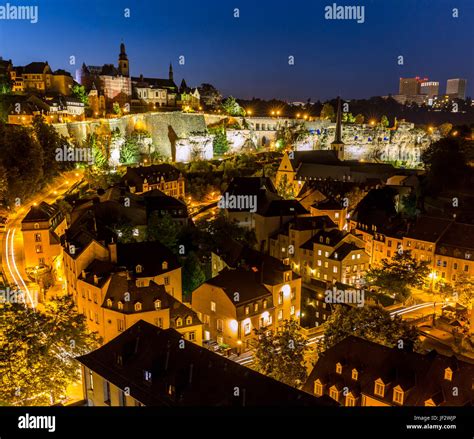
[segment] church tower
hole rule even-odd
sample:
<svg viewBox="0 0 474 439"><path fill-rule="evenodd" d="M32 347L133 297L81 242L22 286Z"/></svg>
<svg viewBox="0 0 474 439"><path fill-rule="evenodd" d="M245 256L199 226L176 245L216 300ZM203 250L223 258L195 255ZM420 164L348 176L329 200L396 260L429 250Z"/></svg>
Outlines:
<svg viewBox="0 0 474 439"><path fill-rule="evenodd" d="M121 75L127 77L129 76L129 63L127 55L125 51L125 46L123 42L122 42L120 46L120 52L118 62L118 69Z"/></svg>
<svg viewBox="0 0 474 439"><path fill-rule="evenodd" d="M174 82L174 77L172 64L170 62L169 69L169 81Z"/></svg>
<svg viewBox="0 0 474 439"><path fill-rule="evenodd" d="M344 144L342 140L342 121L341 100L338 96L337 107L336 125L335 138L331 144L332 150L336 152L337 158L340 160L344 160Z"/></svg>

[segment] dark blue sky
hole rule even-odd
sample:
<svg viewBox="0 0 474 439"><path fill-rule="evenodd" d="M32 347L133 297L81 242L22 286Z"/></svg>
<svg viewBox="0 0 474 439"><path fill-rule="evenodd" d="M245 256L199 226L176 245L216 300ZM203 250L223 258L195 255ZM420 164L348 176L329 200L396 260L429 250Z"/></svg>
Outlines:
<svg viewBox="0 0 474 439"><path fill-rule="evenodd" d="M425 76L440 82L440 92L444 93L447 79L459 77L468 79L468 96L474 95L474 2L470 0L336 0L337 5L365 5L365 22L324 20L324 7L334 2L326 0L95 0L10 0L11 4L39 5L39 22L35 24L18 21L0 21L0 56L19 66L33 61L48 60L53 69L64 68L72 72L84 61L89 64L117 63L120 41L125 42L133 75L166 77L169 61L173 61L176 83L184 76L189 85L211 82L226 95L231 94L243 98L260 97L292 100L325 99L341 94L344 98L360 98L398 92L399 76ZM71 54L76 57L77 67L68 65ZM396 65L399 54L404 56L405 66ZM452 8L459 8L459 19L452 18ZM179 67L177 58L184 54L186 64ZM131 8L131 18L124 18L124 8ZM295 66L288 66L289 55L295 56ZM233 18L234 8L240 8L240 18Z"/></svg>

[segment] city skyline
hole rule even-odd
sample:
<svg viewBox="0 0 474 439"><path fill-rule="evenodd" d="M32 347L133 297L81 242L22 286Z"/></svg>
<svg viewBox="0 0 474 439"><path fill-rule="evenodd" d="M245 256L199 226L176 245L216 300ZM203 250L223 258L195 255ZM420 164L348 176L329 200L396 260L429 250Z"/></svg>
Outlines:
<svg viewBox="0 0 474 439"><path fill-rule="evenodd" d="M440 82L440 93L444 93L447 79L462 78L467 80L466 96L472 96L473 63L469 45L469 19L474 9L466 0L459 4L459 18L453 18L451 8L446 5L431 5L421 0L407 12L408 1L393 3L394 9L369 1L365 6L365 22L360 24L355 20L324 20L325 1L305 6L309 13L301 15L301 8L285 9L281 2L264 2L256 6L244 0L238 5L218 5L208 11L185 0L178 11L170 4L157 6L147 1L135 6L122 1L116 3L106 2L86 8L75 5L74 14L68 15L58 10L54 1L46 5L39 4L38 23L3 21L0 40L4 48L0 56L12 60L14 65L24 65L34 61L48 61L53 69L67 69L73 76L82 63L97 65L116 62L120 41L126 44L132 76L166 76L168 65L172 62L177 83L184 77L194 87L204 82L212 83L226 95L234 95L243 99L258 97L264 99L278 98L290 101L325 100L340 95L353 99L397 93L399 77L421 76ZM79 23L89 30L79 40L75 31ZM435 28L442 25L454 38L445 38ZM43 41L41 50L30 41ZM403 35L396 35L393 28L403 29ZM398 65L398 56L404 56L404 65ZM124 18L124 11L129 7L130 18ZM75 57L75 65L68 64L71 56ZM272 81L265 80L271 70ZM184 56L184 65L179 63L180 56ZM290 56L294 57L294 65L289 64ZM59 47L57 34L62 34ZM359 49L370 46L371 50Z"/></svg>

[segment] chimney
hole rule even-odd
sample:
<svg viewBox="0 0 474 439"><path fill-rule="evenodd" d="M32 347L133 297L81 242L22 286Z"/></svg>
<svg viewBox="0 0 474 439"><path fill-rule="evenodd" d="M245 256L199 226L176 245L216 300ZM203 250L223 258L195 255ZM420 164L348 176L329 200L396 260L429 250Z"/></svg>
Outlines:
<svg viewBox="0 0 474 439"><path fill-rule="evenodd" d="M113 237L111 243L110 242L108 246L109 250L110 262L116 264L117 262L117 244L115 243Z"/></svg>
<svg viewBox="0 0 474 439"><path fill-rule="evenodd" d="M95 285L98 285L99 278L98 277L95 273L93 279Z"/></svg>
<svg viewBox="0 0 474 439"><path fill-rule="evenodd" d="M86 271L84 270L82 270L81 275L84 280L86 277Z"/></svg>

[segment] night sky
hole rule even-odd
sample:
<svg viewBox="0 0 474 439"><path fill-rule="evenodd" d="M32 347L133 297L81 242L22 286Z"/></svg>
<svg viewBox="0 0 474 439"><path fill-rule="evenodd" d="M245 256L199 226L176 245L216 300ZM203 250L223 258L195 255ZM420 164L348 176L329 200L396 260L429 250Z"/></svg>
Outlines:
<svg viewBox="0 0 474 439"><path fill-rule="evenodd" d="M425 76L440 82L440 92L445 93L446 79L459 77L468 79L467 96L474 96L474 2L470 0L352 0L336 1L338 5L365 5L365 23L359 25L354 21L324 19L324 7L334 2L326 0L177 0L173 1L149 0L10 0L10 4L39 5L39 22L35 24L19 21L0 21L0 57L13 60L14 65L23 65L33 61L48 61L53 69L63 68L73 73L83 63L97 65L116 63L121 39L126 45L132 75L167 77L169 61L173 61L176 83L180 82L183 76L191 87L207 81L213 84L224 94L245 98L255 97L305 101L331 98L339 94L346 98L361 98L398 92L399 76ZM405 66L397 66L398 55L404 55ZM452 18L452 8L459 8L460 18ZM185 66L178 66L179 55L185 55ZM124 8L131 8L131 18L124 18ZM69 66L70 55L76 56L76 66ZM295 56L295 66L288 65L289 55ZM234 8L240 8L240 18L234 18Z"/></svg>

